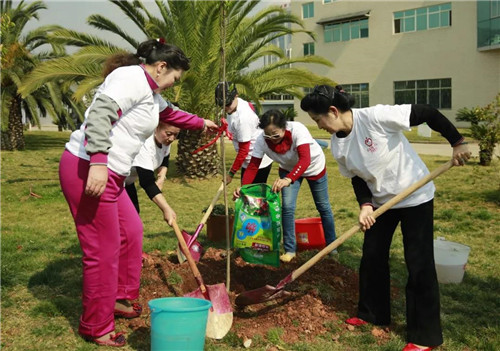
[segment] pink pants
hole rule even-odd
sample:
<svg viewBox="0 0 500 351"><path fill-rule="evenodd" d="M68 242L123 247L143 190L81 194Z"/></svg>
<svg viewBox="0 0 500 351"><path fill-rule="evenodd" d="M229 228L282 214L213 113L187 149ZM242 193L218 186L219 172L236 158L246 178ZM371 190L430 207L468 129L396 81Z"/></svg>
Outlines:
<svg viewBox="0 0 500 351"><path fill-rule="evenodd" d="M89 169L89 161L85 160L73 155L67 149L61 157L59 170L60 184L74 220L81 248L83 252L83 292L82 296L83 310L80 320L79 334L98 337L110 332L114 331L114 307L117 299L137 299L139 294L143 229L142 223L138 214L123 187L124 177L108 169L108 181L104 193L98 198L85 195L84 191Z"/></svg>

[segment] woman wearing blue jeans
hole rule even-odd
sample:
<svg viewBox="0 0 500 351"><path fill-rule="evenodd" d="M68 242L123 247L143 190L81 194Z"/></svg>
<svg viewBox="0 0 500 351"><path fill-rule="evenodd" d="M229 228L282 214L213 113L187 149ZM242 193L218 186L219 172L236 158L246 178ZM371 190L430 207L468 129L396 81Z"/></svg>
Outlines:
<svg viewBox="0 0 500 351"><path fill-rule="evenodd" d="M280 165L279 178L273 183L272 190L276 192L282 191L282 215L283 237L285 253L279 258L284 262L290 262L296 255L295 218L295 212L298 193L303 179L307 180L313 196L317 210L320 214L327 244L333 242L336 238L334 222L334 218L329 200L325 157L323 151L304 125L298 122L288 122L283 113L277 110L269 110L261 116L259 127L265 131L256 140L251 160L243 177L242 185L252 184L264 154ZM239 188L235 192L235 197L239 197Z"/></svg>

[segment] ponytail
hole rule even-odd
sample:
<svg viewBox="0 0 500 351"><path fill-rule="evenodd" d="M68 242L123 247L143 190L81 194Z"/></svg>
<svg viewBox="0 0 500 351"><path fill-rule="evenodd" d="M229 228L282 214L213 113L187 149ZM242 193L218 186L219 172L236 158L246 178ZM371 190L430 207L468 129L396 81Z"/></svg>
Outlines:
<svg viewBox="0 0 500 351"><path fill-rule="evenodd" d="M307 112L312 112L318 114L323 114L328 112L330 106L335 106L339 111L344 112L350 110L355 103L355 99L351 94L347 93L343 90L342 86L338 85L334 88L328 85L320 85L315 87L313 91L305 96L301 101L301 109Z"/></svg>
<svg viewBox="0 0 500 351"><path fill-rule="evenodd" d="M133 54L125 52L121 52L111 55L105 62L103 67L102 76L105 78L113 71L117 68L124 66L139 65L141 62L140 58Z"/></svg>
<svg viewBox="0 0 500 351"><path fill-rule="evenodd" d="M181 69L185 71L189 70L190 66L190 61L181 49L174 45L165 43L164 39L160 38L161 39L152 39L141 43L137 50L136 56L145 59L145 64L153 64L159 61L165 61L171 67L175 69Z"/></svg>

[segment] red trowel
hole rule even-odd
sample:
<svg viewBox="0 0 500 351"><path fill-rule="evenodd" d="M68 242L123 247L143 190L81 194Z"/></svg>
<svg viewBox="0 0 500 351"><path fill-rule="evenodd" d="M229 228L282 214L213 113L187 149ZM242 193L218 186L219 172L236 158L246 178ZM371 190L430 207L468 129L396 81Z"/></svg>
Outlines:
<svg viewBox="0 0 500 351"><path fill-rule="evenodd" d="M220 196L223 191L223 182L217 192L196 230L194 234L190 235L187 231L183 230L182 235L186 244L189 249L191 255L196 262L199 262L203 251L202 245L196 240L199 234L203 228L214 207ZM177 255L179 263L183 263L186 259L185 255L183 254L179 243L177 250Z"/></svg>

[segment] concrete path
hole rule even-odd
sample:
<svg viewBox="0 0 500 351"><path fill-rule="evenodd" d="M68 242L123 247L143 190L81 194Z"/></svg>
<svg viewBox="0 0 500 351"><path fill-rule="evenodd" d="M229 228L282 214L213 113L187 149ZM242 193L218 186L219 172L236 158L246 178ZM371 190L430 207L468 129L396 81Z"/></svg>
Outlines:
<svg viewBox="0 0 500 351"><path fill-rule="evenodd" d="M434 155L447 156L451 156L452 150L451 146L447 144L440 144L418 143L413 143L411 144L414 148L419 154ZM471 152L473 157L479 157L479 148L478 144L473 143L469 143L468 146ZM500 157L500 147L497 146L495 150L495 155Z"/></svg>
<svg viewBox="0 0 500 351"><path fill-rule="evenodd" d="M452 147L448 144L444 144L422 143L411 143L412 147L416 150L418 154L430 155L447 156L451 157L452 153ZM479 148L478 144L473 143L469 143L468 146L471 152L473 157L479 157ZM495 148L495 155L500 158L500 145ZM329 140L325 139L319 139L325 141L329 144Z"/></svg>

